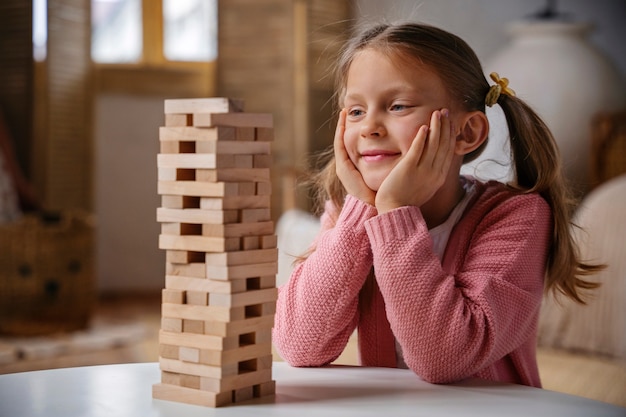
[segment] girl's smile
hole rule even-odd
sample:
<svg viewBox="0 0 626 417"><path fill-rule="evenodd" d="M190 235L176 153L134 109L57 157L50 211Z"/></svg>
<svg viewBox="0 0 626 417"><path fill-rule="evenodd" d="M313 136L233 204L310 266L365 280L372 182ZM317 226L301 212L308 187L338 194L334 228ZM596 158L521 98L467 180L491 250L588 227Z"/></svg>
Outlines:
<svg viewBox="0 0 626 417"><path fill-rule="evenodd" d="M384 162L402 155L401 152L383 150L379 149L373 149L371 150L365 150L360 152L360 156L365 162L369 163Z"/></svg>

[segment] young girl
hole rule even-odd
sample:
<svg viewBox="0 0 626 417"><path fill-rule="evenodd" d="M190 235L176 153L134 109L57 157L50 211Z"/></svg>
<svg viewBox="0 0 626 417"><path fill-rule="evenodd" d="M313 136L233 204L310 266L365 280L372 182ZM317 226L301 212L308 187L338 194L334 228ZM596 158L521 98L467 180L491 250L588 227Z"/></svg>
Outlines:
<svg viewBox="0 0 626 417"><path fill-rule="evenodd" d="M273 338L282 357L293 366L321 366L332 362L342 353L352 332L358 327L360 361L363 366L408 367L427 382L448 383L470 377L540 386L535 354L537 321L544 288L553 289L581 302L580 290L595 287L580 277L597 269L580 261L570 234L572 206L562 177L557 149L551 134L541 119L508 88L507 81L492 74L495 84L490 88L476 55L464 41L440 29L419 24L374 27L348 43L338 65L337 88L341 110L334 140L334 157L318 178L325 209L321 219L322 229L306 257L296 267L289 281L280 289ZM515 183L482 182L460 175L460 166L476 157L485 146L489 128L484 106L498 103L504 111L510 132L515 172Z"/></svg>

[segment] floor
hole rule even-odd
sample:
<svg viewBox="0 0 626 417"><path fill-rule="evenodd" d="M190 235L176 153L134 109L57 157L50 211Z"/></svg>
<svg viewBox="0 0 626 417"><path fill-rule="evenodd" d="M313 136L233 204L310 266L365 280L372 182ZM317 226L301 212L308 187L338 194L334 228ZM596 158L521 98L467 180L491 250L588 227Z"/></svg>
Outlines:
<svg viewBox="0 0 626 417"><path fill-rule="evenodd" d="M158 362L158 333L160 326L160 294L141 294L142 295L107 296L98 300L89 328L72 334L25 338L0 336L0 374L52 368L135 362Z"/></svg>
<svg viewBox="0 0 626 417"><path fill-rule="evenodd" d="M149 362L158 362L158 333L160 326L160 294L104 297L98 303L89 329L75 334L40 338L12 338L0 336L0 374L43 369L116 363ZM539 349L538 360L544 388L603 401L626 407L626 365L604 358L593 358L568 352ZM356 364L356 340L351 339L348 346L336 363L351 365ZM281 360L275 351L275 360Z"/></svg>

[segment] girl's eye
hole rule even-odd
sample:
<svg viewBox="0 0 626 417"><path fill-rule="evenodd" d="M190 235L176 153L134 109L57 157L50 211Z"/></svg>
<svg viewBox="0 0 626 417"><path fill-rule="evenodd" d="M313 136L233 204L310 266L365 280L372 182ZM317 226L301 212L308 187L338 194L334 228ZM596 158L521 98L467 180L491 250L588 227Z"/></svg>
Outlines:
<svg viewBox="0 0 626 417"><path fill-rule="evenodd" d="M364 113L362 110L358 109L351 109L350 111L349 109L348 115L352 117L358 117L364 114Z"/></svg>
<svg viewBox="0 0 626 417"><path fill-rule="evenodd" d="M390 109L393 111L400 111L404 110L409 106L402 104L393 104Z"/></svg>

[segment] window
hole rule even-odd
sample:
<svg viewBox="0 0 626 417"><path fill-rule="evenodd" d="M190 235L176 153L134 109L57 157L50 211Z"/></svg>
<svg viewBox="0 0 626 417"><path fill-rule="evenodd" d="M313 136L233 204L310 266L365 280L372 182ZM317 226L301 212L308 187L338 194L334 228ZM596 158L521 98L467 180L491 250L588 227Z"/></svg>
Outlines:
<svg viewBox="0 0 626 417"><path fill-rule="evenodd" d="M163 0L164 36L164 54L166 59L177 61L211 61L215 59L217 54L217 17L215 0Z"/></svg>
<svg viewBox="0 0 626 417"><path fill-rule="evenodd" d="M92 8L92 59L98 63L148 63L152 64L167 61L204 62L215 60L217 50L217 5L216 0L170 0L154 1L142 0L91 0Z"/></svg>
<svg viewBox="0 0 626 417"><path fill-rule="evenodd" d="M141 0L92 0L92 41L91 54L94 61L100 63L128 63L139 62L142 57L142 13Z"/></svg>
<svg viewBox="0 0 626 417"><path fill-rule="evenodd" d="M32 35L33 41L33 56L36 61L40 62L46 60L47 50L47 12L46 8L47 4L46 0L33 0L33 31Z"/></svg>
<svg viewBox="0 0 626 417"><path fill-rule="evenodd" d="M96 87L101 91L117 91L122 92L194 96L213 95L215 88L215 60L217 56L217 0L90 0L92 16L92 58L96 65Z"/></svg>

